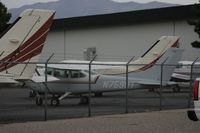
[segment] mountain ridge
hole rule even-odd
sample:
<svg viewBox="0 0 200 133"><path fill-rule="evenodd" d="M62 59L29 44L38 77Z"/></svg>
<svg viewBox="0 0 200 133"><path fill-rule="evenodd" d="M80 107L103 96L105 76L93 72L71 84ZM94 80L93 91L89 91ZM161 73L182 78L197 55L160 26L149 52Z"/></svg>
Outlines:
<svg viewBox="0 0 200 133"><path fill-rule="evenodd" d="M66 18L83 16L96 15L101 14L105 14L121 12L130 11L140 10L157 8L161 8L175 6L179 6L176 4L163 3L155 1L154 1L147 3L126 2L121 3L112 1L113 0L61 0L52 2L44 3L37 3L30 5L25 5L19 8L15 8L8 10L12 13L12 17L10 21L11 22L13 22L22 11L29 8L38 9L45 9L56 10L56 13L55 18L57 19L62 18Z"/></svg>

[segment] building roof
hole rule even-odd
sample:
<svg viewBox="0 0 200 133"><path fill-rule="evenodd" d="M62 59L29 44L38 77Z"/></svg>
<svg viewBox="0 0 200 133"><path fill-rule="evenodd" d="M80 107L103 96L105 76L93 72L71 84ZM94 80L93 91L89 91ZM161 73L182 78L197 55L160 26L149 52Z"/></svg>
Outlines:
<svg viewBox="0 0 200 133"><path fill-rule="evenodd" d="M123 12L107 14L96 15L86 16L67 18L59 19L55 19L52 26L52 29L64 29L62 28L71 29L81 28L94 27L102 26L119 25L123 25L139 23L154 22L167 21L186 20L193 17L192 10L193 5L188 5L184 6L178 6L162 8L151 9L132 11Z"/></svg>

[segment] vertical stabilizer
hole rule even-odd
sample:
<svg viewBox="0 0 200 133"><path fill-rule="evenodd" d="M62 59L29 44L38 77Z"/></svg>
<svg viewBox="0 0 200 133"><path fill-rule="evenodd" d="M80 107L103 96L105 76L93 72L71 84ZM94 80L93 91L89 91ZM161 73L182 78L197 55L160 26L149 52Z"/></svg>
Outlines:
<svg viewBox="0 0 200 133"><path fill-rule="evenodd" d="M174 48L169 48L158 60L154 65L147 69L143 71L136 72L130 73L130 77L135 77L143 79L146 79L154 81L158 81L158 82L162 79L163 83L167 83L170 79L172 74L173 73L177 63L180 61L183 50L184 49ZM161 73L162 70L162 74ZM162 75L162 77L160 76Z"/></svg>
<svg viewBox="0 0 200 133"><path fill-rule="evenodd" d="M55 13L55 11L48 10L32 9L28 9L23 12L22 12L20 16L14 24L4 35L0 40L0 62L1 60L0 68L0 72L4 72L10 74L12 74L16 76L20 76L25 78L29 78L33 75L36 65L32 64L28 64L28 62L35 62L39 60L39 57L41 53L49 30L53 20L53 17ZM22 62L25 64L16 64L10 62Z"/></svg>
<svg viewBox="0 0 200 133"><path fill-rule="evenodd" d="M161 56L163 60L163 54L164 56L169 49L178 47L179 43L178 44L179 38L180 37L174 36L163 36L161 37L139 58L138 59L131 62L130 62L129 66L128 71L131 75L134 75L140 73L144 73L144 71L150 71L147 69L152 69L152 67L160 60ZM95 70L98 72L105 75L120 75L118 74L124 75L126 71L125 68L125 67L111 67L107 69L103 69ZM168 56L170 57L171 55L169 54ZM174 58L176 58L175 56ZM162 62L161 60L160 62ZM144 77L146 77L145 75Z"/></svg>

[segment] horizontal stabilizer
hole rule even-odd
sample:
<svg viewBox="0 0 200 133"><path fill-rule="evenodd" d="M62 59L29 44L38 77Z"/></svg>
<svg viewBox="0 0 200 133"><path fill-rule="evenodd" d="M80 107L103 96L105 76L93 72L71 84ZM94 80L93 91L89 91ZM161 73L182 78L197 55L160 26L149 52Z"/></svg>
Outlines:
<svg viewBox="0 0 200 133"><path fill-rule="evenodd" d="M18 82L10 77L2 76L1 74L0 79L0 83L7 83L11 84L18 83Z"/></svg>
<svg viewBox="0 0 200 133"><path fill-rule="evenodd" d="M150 80L145 80L141 81L137 81L134 83L147 86L160 86L161 84L161 82L160 81ZM175 82L170 81L166 82L162 82L162 86L166 86L171 85L169 86L174 85L178 84Z"/></svg>

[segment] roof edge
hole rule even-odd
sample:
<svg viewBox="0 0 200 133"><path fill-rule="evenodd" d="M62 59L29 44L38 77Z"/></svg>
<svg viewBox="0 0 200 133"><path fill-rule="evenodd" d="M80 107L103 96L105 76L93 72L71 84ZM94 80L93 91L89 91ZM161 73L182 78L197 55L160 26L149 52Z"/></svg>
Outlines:
<svg viewBox="0 0 200 133"><path fill-rule="evenodd" d="M72 29L90 27L104 26L115 25L126 24L143 23L147 22L164 21L173 21L178 20L189 19L194 17L194 13L193 15L192 10L193 5L184 5L182 6L177 6L161 8L148 9L132 11L120 12L116 13L102 14L93 15L85 16L73 17L69 18L55 19L52 26L52 29L64 29L62 28Z"/></svg>

